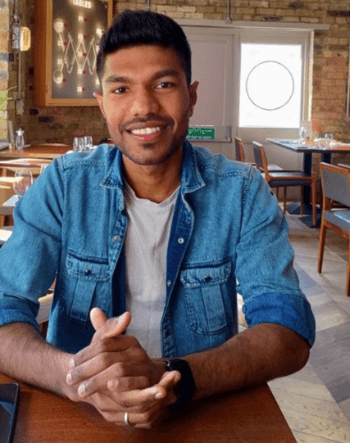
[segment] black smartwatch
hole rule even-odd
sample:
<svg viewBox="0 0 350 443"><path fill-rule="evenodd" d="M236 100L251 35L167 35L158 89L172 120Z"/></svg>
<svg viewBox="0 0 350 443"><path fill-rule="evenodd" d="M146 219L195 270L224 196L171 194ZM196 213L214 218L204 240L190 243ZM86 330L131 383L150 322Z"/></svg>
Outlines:
<svg viewBox="0 0 350 443"><path fill-rule="evenodd" d="M189 401L192 397L195 391L196 387L195 382L190 366L187 361L180 359L175 359L171 360L167 360L165 361L168 371L173 371L175 370L181 373L181 379L177 384L174 389L175 394L178 396L178 400L173 404L169 406L169 410L177 412L182 412Z"/></svg>

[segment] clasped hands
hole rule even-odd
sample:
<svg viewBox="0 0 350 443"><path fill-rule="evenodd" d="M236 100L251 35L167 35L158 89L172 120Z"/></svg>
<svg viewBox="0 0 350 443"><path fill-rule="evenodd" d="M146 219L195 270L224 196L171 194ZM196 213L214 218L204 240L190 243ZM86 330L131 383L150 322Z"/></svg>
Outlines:
<svg viewBox="0 0 350 443"><path fill-rule="evenodd" d="M176 398L173 389L180 379L180 373L176 371L166 371L164 362L151 359L135 338L122 334L127 328L131 321L131 314L126 312L118 318L107 319L104 313L98 308L94 308L89 315L95 331L91 344L71 357L69 364L70 369L66 378L68 397L74 401L84 401L93 405L107 421L122 425L127 411L128 423L135 427L151 428L169 413L167 406L175 402Z"/></svg>

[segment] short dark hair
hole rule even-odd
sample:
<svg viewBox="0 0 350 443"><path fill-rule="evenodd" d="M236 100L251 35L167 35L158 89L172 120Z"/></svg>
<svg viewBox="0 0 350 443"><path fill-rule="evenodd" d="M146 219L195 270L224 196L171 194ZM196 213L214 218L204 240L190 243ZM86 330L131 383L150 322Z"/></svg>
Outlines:
<svg viewBox="0 0 350 443"><path fill-rule="evenodd" d="M103 74L106 56L115 52L123 48L141 45L147 45L152 44L174 49L178 55L186 76L187 83L191 84L191 50L187 39L182 29L174 20L167 16L162 14L144 10L132 11L128 9L119 14L115 17L111 25L104 34L101 40L97 60L96 70L101 82Z"/></svg>

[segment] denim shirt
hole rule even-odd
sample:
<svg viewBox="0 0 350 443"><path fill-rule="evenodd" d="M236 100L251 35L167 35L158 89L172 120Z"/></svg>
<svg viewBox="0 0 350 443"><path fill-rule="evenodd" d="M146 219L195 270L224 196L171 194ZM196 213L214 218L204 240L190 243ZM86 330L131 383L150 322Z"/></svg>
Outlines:
<svg viewBox="0 0 350 443"><path fill-rule="evenodd" d="M315 337L315 322L310 306L300 289L297 275L293 267L294 254L288 239L288 226L273 194L260 173L250 166L227 160L223 155L215 155L203 148L194 148L187 140L183 147L181 184L171 228L167 259L166 302L160 326L161 333L162 355L166 357L180 356L218 346L238 332L236 286L244 297L244 310L249 327L265 322L283 325L299 334L312 345ZM115 147L100 145L94 152L69 154L56 159L34 183L17 205L14 212L15 226L13 234L0 251L0 326L12 322L25 322L37 327L38 298L44 294L56 277L56 283L47 336L47 342L69 352L76 352L90 343L94 330L89 319L89 311L96 306L102 309L109 318L125 312L125 276L124 243L128 222L123 196L122 155Z"/></svg>

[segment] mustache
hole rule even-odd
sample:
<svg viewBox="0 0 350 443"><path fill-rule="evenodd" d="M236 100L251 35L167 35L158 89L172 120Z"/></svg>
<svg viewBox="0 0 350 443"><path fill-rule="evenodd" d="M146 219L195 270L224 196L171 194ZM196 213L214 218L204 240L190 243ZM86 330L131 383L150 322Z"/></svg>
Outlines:
<svg viewBox="0 0 350 443"><path fill-rule="evenodd" d="M136 117L125 122L121 125L121 131L125 130L129 130L140 124L144 125L146 124L150 124L162 126L167 126L172 124L173 120L170 118L163 117L156 115L152 115L154 116L140 117Z"/></svg>

